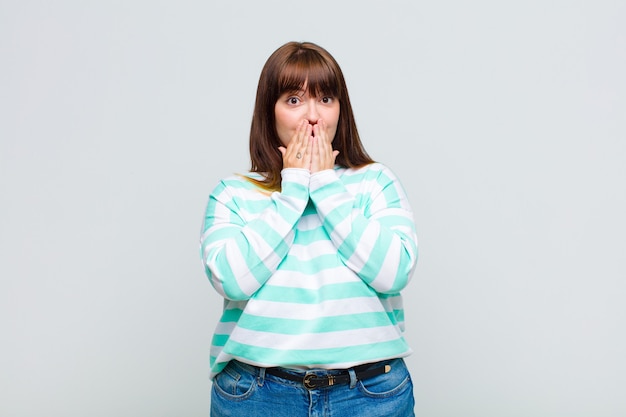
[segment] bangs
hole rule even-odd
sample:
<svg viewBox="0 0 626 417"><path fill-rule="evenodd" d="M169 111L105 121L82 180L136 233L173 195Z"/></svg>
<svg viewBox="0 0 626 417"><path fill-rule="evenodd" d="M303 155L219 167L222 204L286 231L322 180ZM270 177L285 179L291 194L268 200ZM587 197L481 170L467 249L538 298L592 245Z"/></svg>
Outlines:
<svg viewBox="0 0 626 417"><path fill-rule="evenodd" d="M322 96L331 96L341 100L338 75L332 67L319 55L316 52L308 50L300 50L299 53L294 55L282 68L278 77L278 97L286 92L290 93L302 91L306 83L306 92L310 95L317 97Z"/></svg>

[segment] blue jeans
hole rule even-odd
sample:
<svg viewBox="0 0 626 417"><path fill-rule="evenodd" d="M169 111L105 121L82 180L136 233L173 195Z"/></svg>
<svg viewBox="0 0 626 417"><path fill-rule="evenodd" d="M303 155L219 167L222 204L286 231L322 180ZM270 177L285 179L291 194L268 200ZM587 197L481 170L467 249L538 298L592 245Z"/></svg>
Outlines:
<svg viewBox="0 0 626 417"><path fill-rule="evenodd" d="M300 383L267 374L265 368L259 368L236 361L231 361L224 370L214 378L211 399L211 417L239 417L243 416L258 417L332 417L336 416L393 417L414 417L413 385L408 371L402 358L383 362L391 364L391 371L362 381L354 379L354 373L350 372L352 379L350 383L309 390ZM341 371L314 370L315 375L337 374ZM289 371L290 373L304 377L307 372Z"/></svg>

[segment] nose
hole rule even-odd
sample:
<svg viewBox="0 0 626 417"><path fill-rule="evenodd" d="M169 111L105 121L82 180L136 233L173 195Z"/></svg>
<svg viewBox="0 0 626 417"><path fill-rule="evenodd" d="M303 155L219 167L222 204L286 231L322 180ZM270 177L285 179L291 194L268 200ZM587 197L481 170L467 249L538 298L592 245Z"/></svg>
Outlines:
<svg viewBox="0 0 626 417"><path fill-rule="evenodd" d="M316 124L320 117L319 114L317 107L317 100L313 99L309 100L306 117L309 123L312 124Z"/></svg>

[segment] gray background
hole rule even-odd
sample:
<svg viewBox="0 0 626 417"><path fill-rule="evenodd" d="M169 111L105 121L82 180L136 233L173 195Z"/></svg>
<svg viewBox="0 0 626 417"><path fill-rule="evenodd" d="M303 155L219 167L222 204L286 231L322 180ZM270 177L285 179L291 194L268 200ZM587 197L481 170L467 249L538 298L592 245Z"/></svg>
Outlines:
<svg viewBox="0 0 626 417"><path fill-rule="evenodd" d="M210 337L222 303L205 278L198 252L199 229L208 193L221 177L248 169L247 139L258 75L268 54L288 40L311 40L325 47L336 57L345 72L362 137L368 151L400 175L415 210L421 249L420 265L406 293L408 338L416 353L407 360L414 377L418 416L626 417L626 243L626 3L622 1L317 1L208 2L194 1L0 1L0 417L169 417L209 415L208 364Z"/></svg>

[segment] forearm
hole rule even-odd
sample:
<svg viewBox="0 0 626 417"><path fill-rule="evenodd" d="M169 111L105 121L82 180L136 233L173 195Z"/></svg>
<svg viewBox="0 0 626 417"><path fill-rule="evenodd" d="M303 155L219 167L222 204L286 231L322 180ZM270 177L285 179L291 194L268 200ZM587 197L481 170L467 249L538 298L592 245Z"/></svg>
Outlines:
<svg viewBox="0 0 626 417"><path fill-rule="evenodd" d="M391 181L384 184L379 192L367 197L362 195L357 198L370 198L366 208L357 203L355 196L351 194L331 170L313 176L311 180L311 198L315 205L324 225L345 264L356 273L365 282L380 293L396 293L406 286L415 266L417 258L417 242L413 217L404 192L398 184Z"/></svg>
<svg viewBox="0 0 626 417"><path fill-rule="evenodd" d="M227 299L242 300L250 298L272 275L289 250L295 236L294 227L306 206L308 199L308 174L301 172L289 172L285 175L282 192L272 193L269 205L267 198L261 200L242 203L224 193L211 197L208 203L201 241L202 257L207 275L218 292ZM258 215L250 212L262 204L267 206ZM240 204L246 204L245 210L241 208Z"/></svg>

